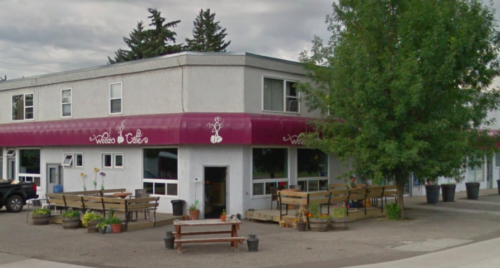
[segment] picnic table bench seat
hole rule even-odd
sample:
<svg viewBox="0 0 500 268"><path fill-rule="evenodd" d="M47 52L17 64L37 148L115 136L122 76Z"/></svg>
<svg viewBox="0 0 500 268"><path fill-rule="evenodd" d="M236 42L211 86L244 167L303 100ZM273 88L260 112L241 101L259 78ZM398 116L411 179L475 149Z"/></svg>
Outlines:
<svg viewBox="0 0 500 268"><path fill-rule="evenodd" d="M184 239L174 239L174 243L180 244L187 243L211 243L216 242L214 243L221 242L234 242L234 246L235 250L239 250L239 244L241 244L247 239L244 237L218 237L216 238L204 238ZM182 234L185 235L185 233Z"/></svg>

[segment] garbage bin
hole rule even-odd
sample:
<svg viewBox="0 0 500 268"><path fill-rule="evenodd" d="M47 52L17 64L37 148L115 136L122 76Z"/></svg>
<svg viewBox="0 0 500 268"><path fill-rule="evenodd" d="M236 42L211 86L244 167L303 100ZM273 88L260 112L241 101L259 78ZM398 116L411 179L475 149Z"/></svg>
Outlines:
<svg viewBox="0 0 500 268"><path fill-rule="evenodd" d="M171 201L173 210L173 215L178 216L182 216L183 214L183 210L184 200L173 200Z"/></svg>
<svg viewBox="0 0 500 268"><path fill-rule="evenodd" d="M63 192L63 186L61 185L53 185L53 193L59 193Z"/></svg>

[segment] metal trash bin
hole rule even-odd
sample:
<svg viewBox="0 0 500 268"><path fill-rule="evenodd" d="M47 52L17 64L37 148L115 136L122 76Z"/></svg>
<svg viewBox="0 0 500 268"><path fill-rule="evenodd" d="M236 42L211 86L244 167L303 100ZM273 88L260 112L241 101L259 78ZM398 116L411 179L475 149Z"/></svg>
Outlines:
<svg viewBox="0 0 500 268"><path fill-rule="evenodd" d="M174 217L175 216L182 216L183 214L183 207L185 202L183 201L185 200L171 200L173 212Z"/></svg>

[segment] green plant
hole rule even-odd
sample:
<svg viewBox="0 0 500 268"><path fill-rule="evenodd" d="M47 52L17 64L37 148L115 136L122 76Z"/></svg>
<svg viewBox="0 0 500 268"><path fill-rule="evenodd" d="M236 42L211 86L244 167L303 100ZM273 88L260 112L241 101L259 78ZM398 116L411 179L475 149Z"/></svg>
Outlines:
<svg viewBox="0 0 500 268"><path fill-rule="evenodd" d="M399 220L401 215L401 207L400 207L395 203L391 203L393 204L387 204L386 207L387 214L389 219L392 220Z"/></svg>
<svg viewBox="0 0 500 268"><path fill-rule="evenodd" d="M102 229L106 228L107 225L106 221L104 221L99 223L95 226L98 228Z"/></svg>
<svg viewBox="0 0 500 268"><path fill-rule="evenodd" d="M313 202L309 204L308 209L309 213L308 217L310 218L317 219L328 219L330 216L326 214L321 213L321 209L320 204L316 202Z"/></svg>
<svg viewBox="0 0 500 268"><path fill-rule="evenodd" d="M85 227L87 227L90 222L93 221L99 220L103 220L103 217L100 215L98 215L93 212L88 211L83 215L82 220L82 225Z"/></svg>
<svg viewBox="0 0 500 268"><path fill-rule="evenodd" d="M197 206L199 201L197 199L193 204L189 206L189 211L193 211L197 210Z"/></svg>
<svg viewBox="0 0 500 268"><path fill-rule="evenodd" d="M332 217L337 218L343 218L347 217L347 209L348 209L345 203L346 202L342 202L334 206L333 209L333 213Z"/></svg>
<svg viewBox="0 0 500 268"><path fill-rule="evenodd" d="M110 208L108 212L108 219L110 219L114 217L115 217L115 210L111 208Z"/></svg>
<svg viewBox="0 0 500 268"><path fill-rule="evenodd" d="M225 217L226 213L224 208L221 215L224 215Z"/></svg>
<svg viewBox="0 0 500 268"><path fill-rule="evenodd" d="M80 216L80 212L72 210L72 209L65 211L62 215L62 217L67 218L78 217Z"/></svg>
<svg viewBox="0 0 500 268"><path fill-rule="evenodd" d="M122 221L119 219L115 217L112 218L107 220L108 223L109 221L109 224L121 224Z"/></svg>
<svg viewBox="0 0 500 268"><path fill-rule="evenodd" d="M42 208L38 208L33 210L32 215L50 215L50 210L48 209Z"/></svg>

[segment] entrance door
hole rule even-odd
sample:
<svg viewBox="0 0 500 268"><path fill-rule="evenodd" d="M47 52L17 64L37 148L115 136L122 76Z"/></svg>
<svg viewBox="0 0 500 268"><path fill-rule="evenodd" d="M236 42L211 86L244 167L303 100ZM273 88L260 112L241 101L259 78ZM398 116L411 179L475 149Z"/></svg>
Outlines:
<svg viewBox="0 0 500 268"><path fill-rule="evenodd" d="M47 193L53 193L53 186L56 185L62 185L62 178L60 165L48 164L47 167Z"/></svg>
<svg viewBox="0 0 500 268"><path fill-rule="evenodd" d="M493 170L492 159L488 159L487 162L487 188L493 188Z"/></svg>
<svg viewBox="0 0 500 268"><path fill-rule="evenodd" d="M226 209L226 194L227 180L226 182L227 174L227 167L204 167L205 195L205 218L219 218L221 214L223 209Z"/></svg>
<svg viewBox="0 0 500 268"><path fill-rule="evenodd" d="M13 157L8 157L7 160L7 179L12 180L18 179L16 177L15 169L16 165L16 163L15 158Z"/></svg>

